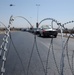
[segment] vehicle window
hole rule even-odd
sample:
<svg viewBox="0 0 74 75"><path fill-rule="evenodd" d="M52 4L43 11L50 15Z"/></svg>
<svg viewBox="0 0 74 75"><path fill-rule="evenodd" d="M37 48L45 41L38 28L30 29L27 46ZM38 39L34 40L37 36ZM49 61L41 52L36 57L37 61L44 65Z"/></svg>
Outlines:
<svg viewBox="0 0 74 75"><path fill-rule="evenodd" d="M42 25L42 29L51 29L48 25L44 25L43 27Z"/></svg>

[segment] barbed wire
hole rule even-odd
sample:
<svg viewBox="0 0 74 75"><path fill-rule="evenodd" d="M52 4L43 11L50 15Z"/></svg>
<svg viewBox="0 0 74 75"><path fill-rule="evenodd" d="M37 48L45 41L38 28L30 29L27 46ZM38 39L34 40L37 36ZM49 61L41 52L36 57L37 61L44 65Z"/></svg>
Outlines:
<svg viewBox="0 0 74 75"><path fill-rule="evenodd" d="M43 68L44 73L45 73L45 69L43 64L42 59L39 52L36 39L36 34L34 34L34 42L33 46L30 57L28 65L27 74L28 75L30 65L32 56L34 50L34 46L36 46L36 50L40 60Z"/></svg>
<svg viewBox="0 0 74 75"><path fill-rule="evenodd" d="M36 39L34 35L34 41L33 46L31 51L30 58L28 63L27 74L28 75L30 65L32 56L33 54L35 42Z"/></svg>
<svg viewBox="0 0 74 75"><path fill-rule="evenodd" d="M15 51L16 52L18 57L21 62L24 74L25 75L25 71L22 61L16 48L13 42L12 37L10 32L9 31L11 30L7 30L3 39L2 46L1 44L0 56L1 56L3 49L4 51L2 58L2 62L3 61L2 63L1 74L2 75L5 73L5 68L4 67L7 63L7 58L9 54L11 42L13 46ZM6 46L7 48L8 39L9 35L10 37L10 41L8 50L8 52L7 49ZM7 54L6 55L6 50L7 52ZM9 27L11 26L7 26ZM8 29L9 29L10 28L8 28Z"/></svg>
<svg viewBox="0 0 74 75"><path fill-rule="evenodd" d="M9 32L9 44L7 54L6 56L8 60L9 51L10 53L11 41L11 37ZM6 62L7 62L7 61L6 60Z"/></svg>
<svg viewBox="0 0 74 75"><path fill-rule="evenodd" d="M0 47L0 57L1 59L3 48L4 50L4 41L3 41Z"/></svg>
<svg viewBox="0 0 74 75"><path fill-rule="evenodd" d="M23 63L21 58L19 54L17 49L16 48L12 39L11 32L10 35L10 39L15 51L21 63L21 65L23 69L24 75L26 75Z"/></svg>
<svg viewBox="0 0 74 75"><path fill-rule="evenodd" d="M9 35L10 29L10 25L8 26L8 30L6 30L5 36L4 36L2 45L0 46L3 46L1 53L3 50L2 60L1 73L1 75L4 75L5 71L5 66L6 58L7 48Z"/></svg>
<svg viewBox="0 0 74 75"><path fill-rule="evenodd" d="M8 50L6 56L6 60L7 58L5 65L5 69L7 64L8 59L8 55L9 55L11 45L11 41L9 38L9 43ZM10 38L10 36L8 37ZM8 75L8 73L6 74Z"/></svg>
<svg viewBox="0 0 74 75"><path fill-rule="evenodd" d="M53 47L53 37L52 39L52 51L53 57L57 70L58 74L60 75L60 73L56 60Z"/></svg>
<svg viewBox="0 0 74 75"><path fill-rule="evenodd" d="M68 38L65 44L64 45L63 34L62 28L66 29L68 29L63 26L69 23L73 23L74 21L70 21L68 22L67 22L61 25L61 23L59 23L60 27L59 28L61 27L61 32L62 44L62 51L63 49L62 53L62 57L61 55L62 60L61 58L62 64L60 64L61 66L60 65L61 75L65 75L63 74L64 64L64 50L66 46L68 43L70 36ZM73 72L69 61L68 48L66 48L67 52L66 50L68 62L70 69L72 73L72 75L73 75ZM71 34L74 38L74 35L72 33L73 28L72 30L68 30L69 34Z"/></svg>
<svg viewBox="0 0 74 75"><path fill-rule="evenodd" d="M5 35L3 39L3 41L0 47L0 56L2 56L3 63L2 61L1 75L3 75L5 72L5 68L4 68L6 64L5 62L7 61L7 58L9 54L11 44L11 42L17 55L21 63L23 69L24 75L26 75L23 63L21 58L16 47L15 47L10 31L10 26L8 26L8 30L7 30ZM61 74L62 70L61 73L58 67L58 64L57 64L54 51L53 46L53 42L54 44L53 39L52 37L50 43L50 44L47 55L46 63L46 67L44 69L44 66L40 53L38 48L36 35L34 35L34 41L30 56L27 69L27 75L28 75L29 70L31 62L34 49L35 45L36 46L36 50L40 60L43 70L44 74L47 75L48 73L48 64L50 52L50 49L52 49L52 52L55 65L57 69L58 74L60 75L65 75L63 73ZM73 58L74 54L72 54L72 62L71 60L72 63L70 64L69 54L68 49L68 43L70 36L73 36L74 38L74 36L70 30L68 30L69 34L70 34L67 39L64 45L63 40L64 39L61 39L62 41L63 46L61 47L65 50L66 48L66 53L69 67L71 71L72 75L74 75L73 69ZM65 24L66 26L66 24L74 22L74 21L70 21L68 22L61 25L59 25L65 29L68 29L64 27ZM9 37L10 35L10 42L9 46L8 51L7 50L7 46ZM64 58L65 57L61 56L62 59L60 60L63 61L63 63L60 68L61 69L61 67L65 66L64 65ZM61 37L64 37L62 36L63 32L61 32ZM2 54L2 50L3 52L3 57ZM6 50L7 52L7 56L6 55ZM63 53L64 55L64 50ZM72 64L72 66L70 65ZM63 67L62 69L63 71ZM53 74L55 75L55 73ZM72 28L72 30L73 30L73 29ZM15 69L15 66L14 67Z"/></svg>
<svg viewBox="0 0 74 75"><path fill-rule="evenodd" d="M74 51L73 49L72 58L72 62L71 60L72 67L73 75L74 75L74 64L73 66L74 62L73 63L74 55Z"/></svg>
<svg viewBox="0 0 74 75"><path fill-rule="evenodd" d="M68 37L66 42L64 48L66 47L66 53L68 61L68 64L72 74L73 75L73 71L71 67L70 63L69 59L70 61L69 56L68 52L69 54L68 49L68 42L71 35L71 33Z"/></svg>
<svg viewBox="0 0 74 75"><path fill-rule="evenodd" d="M67 48L66 49L66 51L68 62L72 75L74 75L73 72L73 71L70 64L68 52L68 42L71 35L74 37L74 36L70 30L68 30L69 34L69 35L65 43L65 45L63 42L64 46L63 49ZM64 29L66 29L65 26ZM70 22L69 21L69 23L70 23Z"/></svg>
<svg viewBox="0 0 74 75"><path fill-rule="evenodd" d="M43 70L45 74L45 69L43 64L41 56L37 45L37 40L36 43L36 49L41 62L43 69Z"/></svg>
<svg viewBox="0 0 74 75"><path fill-rule="evenodd" d="M48 63L49 57L50 50L52 43L52 38L50 44L48 51L46 62L46 64L45 75L47 75L47 74L48 70L47 72L48 67Z"/></svg>

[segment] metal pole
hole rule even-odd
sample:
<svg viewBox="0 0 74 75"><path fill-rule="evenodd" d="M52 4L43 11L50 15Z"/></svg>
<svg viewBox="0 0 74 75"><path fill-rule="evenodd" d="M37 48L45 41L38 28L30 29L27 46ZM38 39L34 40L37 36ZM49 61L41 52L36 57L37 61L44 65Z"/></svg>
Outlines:
<svg viewBox="0 0 74 75"><path fill-rule="evenodd" d="M39 8L40 4L36 4L37 8L37 21L38 23L39 13Z"/></svg>

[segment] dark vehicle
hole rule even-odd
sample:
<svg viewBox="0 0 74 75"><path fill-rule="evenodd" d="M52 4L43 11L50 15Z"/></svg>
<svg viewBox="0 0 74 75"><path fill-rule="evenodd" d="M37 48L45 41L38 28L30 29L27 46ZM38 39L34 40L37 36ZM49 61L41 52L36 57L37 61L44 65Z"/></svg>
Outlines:
<svg viewBox="0 0 74 75"><path fill-rule="evenodd" d="M38 35L40 30L39 28L35 28L34 31L34 33Z"/></svg>
<svg viewBox="0 0 74 75"><path fill-rule="evenodd" d="M44 36L52 37L56 38L58 33L57 30L53 29L47 25L43 25L43 27L42 25L39 31L39 36L46 37Z"/></svg>
<svg viewBox="0 0 74 75"><path fill-rule="evenodd" d="M39 28L33 28L28 31L35 34L39 34Z"/></svg>

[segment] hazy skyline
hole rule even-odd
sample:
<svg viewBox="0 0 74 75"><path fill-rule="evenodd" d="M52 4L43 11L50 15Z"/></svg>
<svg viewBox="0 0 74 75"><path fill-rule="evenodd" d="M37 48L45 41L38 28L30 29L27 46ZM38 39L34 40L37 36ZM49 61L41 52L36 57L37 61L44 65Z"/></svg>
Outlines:
<svg viewBox="0 0 74 75"><path fill-rule="evenodd" d="M57 20L63 24L64 23L69 21L74 20L74 9L73 11L74 4L74 0L0 0L0 21L4 23L6 26L8 25L10 16L13 15L14 17L17 16L22 16L29 20L33 25L34 26L36 25L37 19L37 8L36 4L40 4L39 8L38 21L40 22L42 19L47 18L53 18ZM24 27L24 25L27 25L28 27L28 23L24 20L19 18L18 20L17 18L13 24L14 27ZM16 5L11 7L9 5L11 4ZM48 21L44 23L49 23ZM73 27L73 25L69 26L72 27Z"/></svg>

